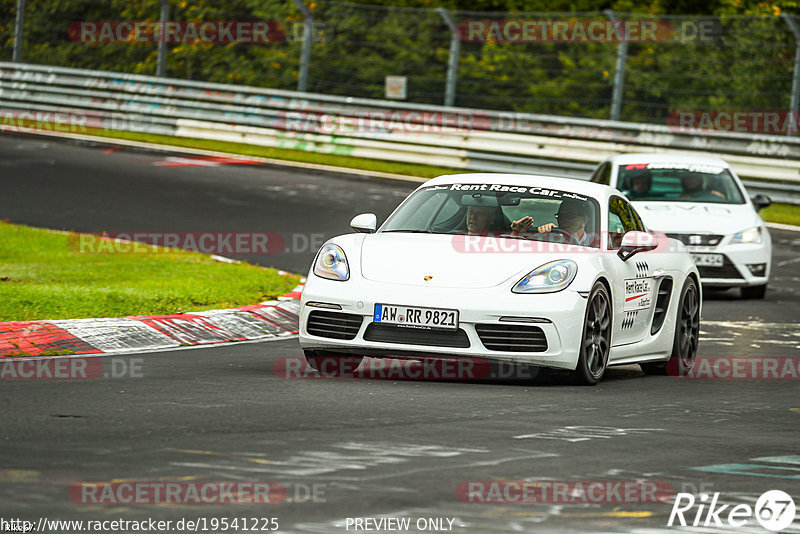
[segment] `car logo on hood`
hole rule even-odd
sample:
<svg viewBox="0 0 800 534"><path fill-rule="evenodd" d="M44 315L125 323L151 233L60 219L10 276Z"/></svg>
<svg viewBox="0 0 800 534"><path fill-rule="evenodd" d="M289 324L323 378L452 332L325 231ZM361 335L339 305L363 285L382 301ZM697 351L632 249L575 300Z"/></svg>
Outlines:
<svg viewBox="0 0 800 534"><path fill-rule="evenodd" d="M429 275L425 275L427 276L424 276L424 281L429 281L433 279L433 276Z"/></svg>

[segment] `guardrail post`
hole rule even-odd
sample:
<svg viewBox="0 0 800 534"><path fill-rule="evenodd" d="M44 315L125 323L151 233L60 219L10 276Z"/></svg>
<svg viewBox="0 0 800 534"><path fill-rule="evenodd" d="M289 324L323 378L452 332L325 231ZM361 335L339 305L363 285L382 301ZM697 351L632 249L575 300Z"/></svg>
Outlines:
<svg viewBox="0 0 800 534"><path fill-rule="evenodd" d="M12 59L13 63L21 63L21 57L23 41L24 18L25 12L25 0L17 0L15 31L14 43Z"/></svg>
<svg viewBox="0 0 800 534"><path fill-rule="evenodd" d="M450 30L451 35L447 76L444 103L445 106L453 106L455 101L457 77L460 52L460 41L456 24L447 9L443 8L437 8L437 11Z"/></svg>
<svg viewBox="0 0 800 534"><path fill-rule="evenodd" d="M157 77L165 77L167 46L167 42L166 25L169 19L170 6L169 5L168 0L160 0L160 19L159 40L158 49L157 72Z"/></svg>
<svg viewBox="0 0 800 534"><path fill-rule="evenodd" d="M304 31L299 70L299 74L297 90L301 92L306 92L308 84L308 75L313 34L313 17L310 11L305 5L302 0L293 0L294 4L301 13L304 18Z"/></svg>
<svg viewBox="0 0 800 534"><path fill-rule="evenodd" d="M792 113L794 121L786 121L791 125L787 130L787 135L796 135L797 131L795 122L798 117L798 111L800 108L800 29L792 16L786 13L781 13L781 16L787 24L794 36L796 43L796 48L792 84L790 106L790 113Z"/></svg>
<svg viewBox="0 0 800 534"><path fill-rule="evenodd" d="M623 98L626 65L628 50L628 36L623 27L622 31L623 39L618 45L614 78L610 118L612 120L620 120L621 109ZM618 22L619 20L613 10L604 10L604 12L612 22Z"/></svg>

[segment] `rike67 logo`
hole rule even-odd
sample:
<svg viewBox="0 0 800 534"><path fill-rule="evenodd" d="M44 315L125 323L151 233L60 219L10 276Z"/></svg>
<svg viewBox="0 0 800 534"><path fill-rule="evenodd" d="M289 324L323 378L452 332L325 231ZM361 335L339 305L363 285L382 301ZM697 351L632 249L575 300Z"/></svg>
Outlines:
<svg viewBox="0 0 800 534"><path fill-rule="evenodd" d="M667 525L668 526L718 527L728 530L754 526L753 520L769 531L779 532L790 526L795 518L796 507L792 497L780 490L771 490L762 494L757 500L754 507L747 504L723 504L719 502L720 493L714 493L710 498L708 494L700 494L698 498L689 493L677 493Z"/></svg>

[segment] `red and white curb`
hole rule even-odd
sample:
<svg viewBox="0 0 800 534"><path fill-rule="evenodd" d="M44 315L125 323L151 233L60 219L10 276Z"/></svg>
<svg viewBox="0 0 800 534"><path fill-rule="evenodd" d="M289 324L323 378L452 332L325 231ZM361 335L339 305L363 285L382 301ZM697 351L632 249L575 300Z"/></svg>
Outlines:
<svg viewBox="0 0 800 534"><path fill-rule="evenodd" d="M41 356L55 353L86 354L98 354L171 349L180 347L240 341L276 339L298 333L300 299L303 285L299 285L291 292L273 301L238 308L179 314L126 317L122 318L0 322L0 358L11 356Z"/></svg>

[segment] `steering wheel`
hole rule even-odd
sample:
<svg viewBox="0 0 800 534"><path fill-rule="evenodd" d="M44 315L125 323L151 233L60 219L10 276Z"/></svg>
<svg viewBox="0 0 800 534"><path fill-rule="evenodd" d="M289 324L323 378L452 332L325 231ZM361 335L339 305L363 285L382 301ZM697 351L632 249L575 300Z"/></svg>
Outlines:
<svg viewBox="0 0 800 534"><path fill-rule="evenodd" d="M580 245L580 243L575 236L571 233L562 229L553 227L555 228L550 229L548 233L552 233L557 234L563 236L567 238L567 242L570 244Z"/></svg>

